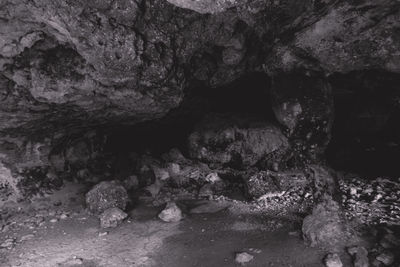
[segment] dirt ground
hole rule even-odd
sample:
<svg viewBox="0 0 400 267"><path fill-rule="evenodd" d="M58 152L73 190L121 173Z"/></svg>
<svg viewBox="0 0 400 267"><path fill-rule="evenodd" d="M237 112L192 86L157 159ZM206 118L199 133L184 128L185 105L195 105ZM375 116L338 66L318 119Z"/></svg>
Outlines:
<svg viewBox="0 0 400 267"><path fill-rule="evenodd" d="M187 214L183 221L176 223L164 223L156 217L160 209L144 203L137 204L129 213L129 218L116 228L108 230L101 229L97 218L86 213L83 205L82 188L71 186L46 198L39 199L28 207L23 202L19 208L20 216L15 216L9 229L0 233L0 243L9 238L16 240L12 249L0 249L0 266L47 267L60 266L64 267L79 266L119 267L128 266L162 266L181 267L200 266L209 267L216 266L240 266L235 261L235 252L248 252L255 258L245 266L323 266L322 259L327 252L305 246L299 234L300 221L289 218L275 218L230 202L229 207L215 213ZM42 222L36 227L26 223L31 218L38 218L38 214L47 214ZM195 205L195 202L182 201L182 205ZM68 214L62 219L56 219L58 214ZM342 259L346 265L347 257L343 255Z"/></svg>

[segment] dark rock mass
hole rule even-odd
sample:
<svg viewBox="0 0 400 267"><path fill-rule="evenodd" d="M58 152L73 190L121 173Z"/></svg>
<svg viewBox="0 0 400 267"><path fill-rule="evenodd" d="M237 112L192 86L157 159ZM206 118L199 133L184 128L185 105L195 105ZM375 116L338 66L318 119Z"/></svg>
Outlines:
<svg viewBox="0 0 400 267"><path fill-rule="evenodd" d="M270 98L258 99L273 111L274 119L262 122L257 126L243 125L239 117L218 122L219 129L212 129L212 121L205 121L209 128L191 134L189 154L200 161L229 165L236 168L243 168L260 164L271 170L322 161L331 137L334 114L334 96L341 92L340 80L353 81L353 74L374 71L395 77L400 74L400 2L393 0L338 1L328 0L309 1L229 0L114 0L2 0L0 4L0 202L32 196L41 191L54 189L61 185L64 173L71 172L74 179L97 176L100 180L111 171L120 170L115 159L99 161L105 154L106 146L117 129L171 120L177 122L202 117L189 112L201 104L204 108L214 100L212 96L202 102L196 97L208 91L216 94L242 77L256 73L267 76L270 83L264 86ZM383 119L376 123L394 120L392 108L400 106L397 100L389 105L363 106L376 110L369 118ZM243 87L243 98L248 96L250 89ZM392 99L398 99L399 93L394 91Z"/></svg>

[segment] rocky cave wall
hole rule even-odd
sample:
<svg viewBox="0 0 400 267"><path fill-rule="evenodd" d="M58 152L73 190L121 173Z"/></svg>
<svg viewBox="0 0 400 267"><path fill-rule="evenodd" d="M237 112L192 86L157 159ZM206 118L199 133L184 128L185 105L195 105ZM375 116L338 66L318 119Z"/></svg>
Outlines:
<svg viewBox="0 0 400 267"><path fill-rule="evenodd" d="M353 73L373 70L395 76L400 72L400 27L400 3L394 0L372 1L335 1L331 0L303 1L288 0L282 1L257 0L237 1L116 0L112 1L94 0L87 1L51 0L3 0L0 4L0 193L2 200L16 199L27 194L32 188L50 186L64 167L65 159L52 155L66 154L71 162L84 162L92 159L91 154L101 157L109 135L122 127L133 127L168 116L177 118L191 108L201 90L221 90L239 78L259 72L269 78L268 95L265 102L289 140L291 155L295 162L305 163L321 160L330 140L334 114L334 95L343 90L342 86L353 79ZM397 90L392 90L393 98L398 96ZM98 172L106 172L102 164ZM243 94L252 92L244 87ZM340 83L341 76L346 82Z"/></svg>

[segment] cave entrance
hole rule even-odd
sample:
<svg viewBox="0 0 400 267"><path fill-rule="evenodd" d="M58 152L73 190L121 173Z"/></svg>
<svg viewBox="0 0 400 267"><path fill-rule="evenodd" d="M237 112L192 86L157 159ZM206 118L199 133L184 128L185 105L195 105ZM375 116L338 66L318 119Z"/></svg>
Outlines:
<svg viewBox="0 0 400 267"><path fill-rule="evenodd" d="M213 113L227 113L239 115L241 114L248 115L263 121L268 121L276 123L271 104L269 88L271 82L269 76L263 73L250 73L227 85L216 88L211 88L201 83L192 85L185 93L186 94L182 104L177 108L171 111L164 117L155 121L141 123L133 126L118 126L111 129L107 144L107 150L117 153L129 150L141 153L147 150L159 154L175 147L185 151L187 143L187 138L196 125L206 114Z"/></svg>

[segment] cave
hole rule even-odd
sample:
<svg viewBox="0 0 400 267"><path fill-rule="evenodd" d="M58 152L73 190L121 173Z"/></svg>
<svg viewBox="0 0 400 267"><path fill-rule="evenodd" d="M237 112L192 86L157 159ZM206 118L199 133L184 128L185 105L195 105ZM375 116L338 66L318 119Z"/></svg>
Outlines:
<svg viewBox="0 0 400 267"><path fill-rule="evenodd" d="M337 267L398 266L400 242L400 94L400 43L399 32L400 3L392 0L377 2L367 1L169 0L33 0L5 0L0 3L0 266L52 267L103 266L318 266Z"/></svg>

